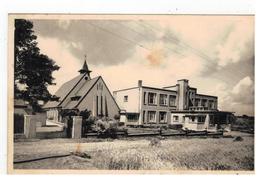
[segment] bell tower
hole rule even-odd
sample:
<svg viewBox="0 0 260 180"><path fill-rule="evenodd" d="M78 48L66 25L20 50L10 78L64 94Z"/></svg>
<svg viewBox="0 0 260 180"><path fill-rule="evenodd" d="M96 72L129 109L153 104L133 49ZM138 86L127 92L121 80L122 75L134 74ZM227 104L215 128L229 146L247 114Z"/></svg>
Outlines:
<svg viewBox="0 0 260 180"><path fill-rule="evenodd" d="M90 73L93 71L89 70L86 60L86 55L85 55L83 67L78 71L80 74L86 74L89 80L90 78L91 80Z"/></svg>

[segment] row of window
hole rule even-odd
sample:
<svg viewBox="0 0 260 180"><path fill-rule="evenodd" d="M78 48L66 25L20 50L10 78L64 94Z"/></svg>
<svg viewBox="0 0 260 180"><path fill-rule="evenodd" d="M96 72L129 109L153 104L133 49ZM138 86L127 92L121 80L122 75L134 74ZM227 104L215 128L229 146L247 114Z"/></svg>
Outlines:
<svg viewBox="0 0 260 180"><path fill-rule="evenodd" d="M166 94L159 94L159 105L167 106L169 103L169 106L176 106L176 96L172 95L169 95L169 99L168 100L168 95ZM154 93L149 92L149 93L144 92L143 99L143 104L146 105L146 104L151 105L157 105L157 95L158 94ZM128 102L128 95L125 95L124 98L124 102ZM147 95L148 93L148 97L145 96L147 96ZM147 100L145 99L147 98Z"/></svg>
<svg viewBox="0 0 260 180"><path fill-rule="evenodd" d="M143 122L151 123L155 123L157 122L156 119L156 111L143 111ZM159 116L159 123L166 123L167 121L167 112L161 111L160 110L158 114ZM127 116L128 121L135 121L139 119L139 113L128 113Z"/></svg>
<svg viewBox="0 0 260 180"><path fill-rule="evenodd" d="M99 116L108 116L108 111L107 107L108 108L107 106L106 97L101 95L102 96L96 96L96 114L94 115ZM100 97L100 101L99 99Z"/></svg>
<svg viewBox="0 0 260 180"><path fill-rule="evenodd" d="M179 119L180 117L176 115L175 115L173 116L172 117L172 122L185 122L185 118L187 118L189 119L189 123L196 123L201 124L205 123L206 117L205 115L193 116L182 116L182 119ZM156 115L157 117L156 111L143 111L143 122L150 123L157 123L157 120ZM163 111L159 111L158 115L159 117L159 123L167 123L167 112ZM135 121L139 119L139 114L137 113L130 113L128 114L127 115L128 121ZM210 119L212 119L211 117Z"/></svg>
<svg viewBox="0 0 260 180"><path fill-rule="evenodd" d="M146 119L148 123L156 123L156 111L147 111L147 117ZM159 123L166 123L167 121L167 112L161 111L159 113ZM145 121L145 111L143 111L143 121Z"/></svg>
<svg viewBox="0 0 260 180"><path fill-rule="evenodd" d="M205 123L206 116L202 115L203 116L190 116L189 118L189 122L191 123L195 123L195 118L197 119L197 123ZM147 114L147 122L152 123L156 123L156 111L148 111ZM166 123L167 121L167 112L161 111L159 113L159 123ZM179 120L179 116L173 116L172 119L173 117L172 121L177 122L181 121ZM145 111L143 111L144 115L143 113L143 119L145 116ZM184 120L185 116L183 116L182 122L184 122ZM143 120L145 120L144 118Z"/></svg>
<svg viewBox="0 0 260 180"><path fill-rule="evenodd" d="M215 104L213 100L209 100L209 101L206 99L201 99L203 100L199 99L195 99L195 103L194 106L201 106L206 107L206 106L212 109L215 108ZM208 105L207 103L208 101Z"/></svg>
<svg viewBox="0 0 260 180"><path fill-rule="evenodd" d="M195 119L197 117L197 123L205 123L206 116L202 115L204 116L187 116L189 117L189 122L191 123L195 123L196 122ZM179 116L173 116L172 119L174 122L179 122ZM186 116L182 116L182 120L183 124L185 121L185 117L188 117Z"/></svg>
<svg viewBox="0 0 260 180"><path fill-rule="evenodd" d="M172 95L163 94L159 94L159 101L159 105L168 106L166 105L172 106L176 106L176 96ZM143 97L143 103L145 106L148 102L148 105L156 105L158 104L157 101L157 93L147 92L149 93L144 92ZM148 97L146 97L147 95ZM147 100L145 99L147 98Z"/></svg>
<svg viewBox="0 0 260 180"><path fill-rule="evenodd" d="M205 123L206 116L197 116L197 123ZM189 122L191 123L195 123L195 116L190 116Z"/></svg>

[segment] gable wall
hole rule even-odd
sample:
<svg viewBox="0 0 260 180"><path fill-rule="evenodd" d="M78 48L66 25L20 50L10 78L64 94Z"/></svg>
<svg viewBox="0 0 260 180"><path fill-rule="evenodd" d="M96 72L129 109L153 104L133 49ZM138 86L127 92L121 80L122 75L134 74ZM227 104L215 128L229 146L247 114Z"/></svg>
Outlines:
<svg viewBox="0 0 260 180"><path fill-rule="evenodd" d="M91 110L93 116L97 116L97 114L101 114L101 112L105 115L106 107L107 107L107 109L108 117L113 118L117 114L119 114L119 109L112 96L110 93L108 88L106 87L102 78L99 78L99 79L87 95L82 101L77 108L81 111L86 109ZM98 108L97 105L97 100L98 102ZM101 100L102 102L102 106L101 105ZM105 104L106 101L107 105L107 106ZM101 106L102 108L102 110L101 110ZM98 95L98 100L97 98ZM102 100L101 99L102 96Z"/></svg>

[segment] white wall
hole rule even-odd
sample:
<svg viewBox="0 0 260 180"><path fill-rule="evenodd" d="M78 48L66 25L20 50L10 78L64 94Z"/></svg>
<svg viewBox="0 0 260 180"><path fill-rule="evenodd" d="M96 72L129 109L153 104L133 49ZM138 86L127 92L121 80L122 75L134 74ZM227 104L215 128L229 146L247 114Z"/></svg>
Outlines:
<svg viewBox="0 0 260 180"><path fill-rule="evenodd" d="M119 106L121 110L126 110L126 112L134 112L138 113L140 108L139 105L139 100L140 92L139 94L140 89L138 88L132 88L127 90L119 91L112 93L114 94L114 98ZM126 102L124 102L124 96L128 96L128 101Z"/></svg>

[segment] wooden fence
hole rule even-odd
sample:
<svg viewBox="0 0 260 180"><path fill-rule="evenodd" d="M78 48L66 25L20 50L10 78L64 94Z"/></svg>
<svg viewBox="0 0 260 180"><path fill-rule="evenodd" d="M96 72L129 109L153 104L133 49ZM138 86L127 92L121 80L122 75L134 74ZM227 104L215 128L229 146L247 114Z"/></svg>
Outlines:
<svg viewBox="0 0 260 180"><path fill-rule="evenodd" d="M116 136L121 137L137 137L154 136L187 136L185 137L192 136L207 136L205 137L212 136L223 136L223 131L215 132L199 131L201 132L189 131L176 131L158 130L152 130L145 132L146 131L134 132L129 131L126 129L124 130L120 130L116 132ZM95 137L99 136L99 133L97 132L93 132L89 133L87 133L86 132L85 137Z"/></svg>

